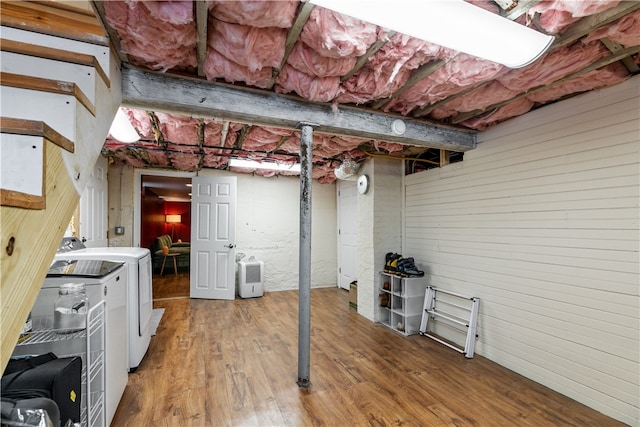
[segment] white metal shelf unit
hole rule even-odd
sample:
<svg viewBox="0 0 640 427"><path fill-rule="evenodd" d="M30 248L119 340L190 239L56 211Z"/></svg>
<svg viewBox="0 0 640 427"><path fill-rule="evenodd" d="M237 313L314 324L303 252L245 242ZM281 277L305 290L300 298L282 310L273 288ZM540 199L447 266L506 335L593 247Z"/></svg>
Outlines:
<svg viewBox="0 0 640 427"><path fill-rule="evenodd" d="M477 320L480 298L468 296L434 287L428 286L425 291L424 306L420 328L420 334L428 337L463 354L468 358L473 358L475 342L477 335ZM454 345L456 336L446 336L445 330L452 330L457 333L465 335L465 343L463 348Z"/></svg>
<svg viewBox="0 0 640 427"><path fill-rule="evenodd" d="M52 328L53 316L42 316L33 318L33 329L26 338L17 344L13 354L15 356L52 352L59 357L81 356L82 360L81 425L89 427L106 427L106 416L104 400L105 388L105 356L106 336L104 331L105 319L105 300L96 304L88 311L86 322L87 328L76 332L64 333Z"/></svg>
<svg viewBox="0 0 640 427"><path fill-rule="evenodd" d="M404 335L418 334L419 330L426 286L426 279L423 277L402 277L392 274L384 272L379 272L379 290L381 295L386 295L389 302L387 306L379 306L379 321L384 325ZM384 283L389 283L389 289L385 289Z"/></svg>

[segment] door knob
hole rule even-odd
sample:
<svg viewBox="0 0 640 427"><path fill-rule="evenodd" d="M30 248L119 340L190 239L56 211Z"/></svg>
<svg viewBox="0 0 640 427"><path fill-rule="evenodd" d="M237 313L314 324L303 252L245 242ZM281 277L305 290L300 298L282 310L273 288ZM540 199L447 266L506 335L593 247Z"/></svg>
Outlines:
<svg viewBox="0 0 640 427"><path fill-rule="evenodd" d="M228 245L224 245L224 247L226 247L230 249L234 248L235 246L235 245L231 243Z"/></svg>

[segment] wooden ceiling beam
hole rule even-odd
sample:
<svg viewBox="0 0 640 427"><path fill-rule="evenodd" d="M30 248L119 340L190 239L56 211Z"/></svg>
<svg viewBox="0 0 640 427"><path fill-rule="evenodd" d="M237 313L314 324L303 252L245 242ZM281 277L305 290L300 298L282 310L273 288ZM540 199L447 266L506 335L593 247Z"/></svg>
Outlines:
<svg viewBox="0 0 640 427"><path fill-rule="evenodd" d="M391 95L372 104L371 107L375 109L379 109L395 98L397 97L416 84L439 69L454 58L455 56L446 61L440 60L432 61L422 65L412 74L405 84Z"/></svg>
<svg viewBox="0 0 640 427"><path fill-rule="evenodd" d="M266 87L271 90L275 84L275 80L286 63L288 58L304 27L315 5L306 2L300 4L298 12L294 23L288 33L285 45L285 52L281 62L279 68L273 70L271 79Z"/></svg>
<svg viewBox="0 0 640 427"><path fill-rule="evenodd" d="M637 65L631 56L620 59L622 63L630 74L635 74L640 72L640 68L638 64ZM604 38L600 40L603 44L610 52L615 53L625 48L618 43L615 42L607 38Z"/></svg>
<svg viewBox="0 0 640 427"><path fill-rule="evenodd" d="M366 52L361 56L357 59L356 63L352 69L348 73L341 77L341 83L347 80L357 73L366 63L371 56L381 49L384 45L388 43L391 38L396 32L391 30L386 33L385 38L386 39L378 40L368 48Z"/></svg>
<svg viewBox="0 0 640 427"><path fill-rule="evenodd" d="M205 130L205 123L203 118L197 118L198 125L197 132L199 161L197 169L198 171L202 169L204 165L205 151L204 152Z"/></svg>
<svg viewBox="0 0 640 427"><path fill-rule="evenodd" d="M225 84L196 79L143 71L124 67L122 73L123 104L131 107L207 117L289 129L295 129L299 122L313 123L318 125L317 131L321 133L348 136L456 151L466 151L476 147L476 132L380 112L357 107L339 106L305 101L298 98L255 89L240 88ZM402 134L394 132L392 125L398 118L404 122L406 129Z"/></svg>
<svg viewBox="0 0 640 427"><path fill-rule="evenodd" d="M195 3L196 30L198 35L196 50L197 54L197 70L198 76L203 77L205 76L204 69L204 63L206 59L208 34L208 8L206 0L197 0Z"/></svg>

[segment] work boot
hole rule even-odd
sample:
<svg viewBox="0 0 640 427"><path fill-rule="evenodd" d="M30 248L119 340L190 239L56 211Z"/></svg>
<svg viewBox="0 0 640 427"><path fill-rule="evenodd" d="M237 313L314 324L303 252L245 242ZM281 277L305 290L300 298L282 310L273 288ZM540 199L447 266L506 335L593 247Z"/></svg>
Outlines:
<svg viewBox="0 0 640 427"><path fill-rule="evenodd" d="M404 261L401 264L401 269L400 271L402 275L409 277L420 277L424 276L424 271L418 270L415 264L414 257L410 257L402 260Z"/></svg>
<svg viewBox="0 0 640 427"><path fill-rule="evenodd" d="M398 261L401 257L401 255L396 253L391 253L393 254L386 254L388 255L384 270L385 272L393 274L397 272L397 263Z"/></svg>

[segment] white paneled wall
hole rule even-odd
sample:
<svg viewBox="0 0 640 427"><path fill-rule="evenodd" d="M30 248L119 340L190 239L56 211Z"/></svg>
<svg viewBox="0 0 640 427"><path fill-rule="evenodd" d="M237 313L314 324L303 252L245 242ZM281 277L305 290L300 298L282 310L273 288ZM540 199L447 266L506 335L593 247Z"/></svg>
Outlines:
<svg viewBox="0 0 640 427"><path fill-rule="evenodd" d="M630 425L639 425L640 331L639 263L640 219L640 75L618 86L576 97L532 112L480 134L478 148L466 153L463 162L405 177L405 252L415 256L417 263L427 271L433 285L480 297L479 338L475 352Z"/></svg>

